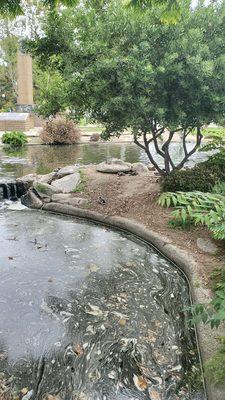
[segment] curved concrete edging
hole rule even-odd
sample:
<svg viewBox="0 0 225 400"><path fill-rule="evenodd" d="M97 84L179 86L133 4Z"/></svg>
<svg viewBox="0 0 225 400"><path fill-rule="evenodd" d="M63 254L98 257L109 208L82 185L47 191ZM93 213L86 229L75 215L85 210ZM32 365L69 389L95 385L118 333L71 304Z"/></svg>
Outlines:
<svg viewBox="0 0 225 400"><path fill-rule="evenodd" d="M76 217L85 219L116 228L132 234L153 246L164 256L174 263L179 268L183 271L187 278L189 284L191 299L197 303L206 303L210 298L210 291L206 289L202 286L198 273L198 268L196 263L189 254L172 244L169 239L155 232L132 220L123 217L109 216L105 216L96 212L84 209L77 208L67 205L52 202L43 205L42 210ZM203 363L212 355L217 348L216 336L209 326L205 325L198 325L196 329L200 355L202 359ZM208 400L225 400L225 393L223 389L214 387L207 381L205 382L207 397Z"/></svg>

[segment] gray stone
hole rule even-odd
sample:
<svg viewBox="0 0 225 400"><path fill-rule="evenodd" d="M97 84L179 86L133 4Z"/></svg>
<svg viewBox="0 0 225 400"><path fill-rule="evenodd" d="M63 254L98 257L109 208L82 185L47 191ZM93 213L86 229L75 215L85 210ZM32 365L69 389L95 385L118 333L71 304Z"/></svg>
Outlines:
<svg viewBox="0 0 225 400"><path fill-rule="evenodd" d="M37 179L37 174L30 174L26 175L22 177L16 179L16 181L18 184L22 184L25 189L28 190L31 186L32 188L33 184Z"/></svg>
<svg viewBox="0 0 225 400"><path fill-rule="evenodd" d="M67 204L68 204L74 207L86 207L88 204L88 199L82 198L77 198L75 197L67 200Z"/></svg>
<svg viewBox="0 0 225 400"><path fill-rule="evenodd" d="M198 248L206 253L211 254L213 255L218 253L219 250L215 243L213 243L210 239L198 238L197 240L197 244Z"/></svg>
<svg viewBox="0 0 225 400"><path fill-rule="evenodd" d="M75 196L75 193L59 193L57 194L53 194L51 197L52 201L54 202L58 202L66 204L66 200L67 201Z"/></svg>
<svg viewBox="0 0 225 400"><path fill-rule="evenodd" d="M29 189L26 194L21 197L21 203L27 207L32 208L39 209L41 208L43 204L40 198L36 195L32 189Z"/></svg>
<svg viewBox="0 0 225 400"><path fill-rule="evenodd" d="M56 175L56 173L54 172L51 173L43 175L37 175L37 178L38 182L49 184L51 184L52 181Z"/></svg>
<svg viewBox="0 0 225 400"><path fill-rule="evenodd" d="M133 163L132 166L132 171L136 172L135 173L139 175L140 174L145 174L149 172L149 170L147 166L145 164L141 163Z"/></svg>
<svg viewBox="0 0 225 400"><path fill-rule="evenodd" d="M76 207L84 207L88 205L88 200L84 198L77 197L76 198L74 193L70 193L66 194L56 194L51 197L52 202L58 202L56 203L67 204Z"/></svg>
<svg viewBox="0 0 225 400"><path fill-rule="evenodd" d="M39 196L42 198L50 197L55 194L60 192L60 190L56 188L51 185L37 181L37 182L34 183L33 187Z"/></svg>
<svg viewBox="0 0 225 400"><path fill-rule="evenodd" d="M63 177L63 178L53 181L51 186L55 187L57 189L63 193L69 193L75 190L80 181L80 175L77 171L77 173L71 174Z"/></svg>
<svg viewBox="0 0 225 400"><path fill-rule="evenodd" d="M106 162L103 162L98 165L97 165L96 169L98 172L107 173L112 173L125 172L123 173L130 172L132 169L132 165L131 163L127 163L121 160L117 159L112 159Z"/></svg>
<svg viewBox="0 0 225 400"><path fill-rule="evenodd" d="M62 168L60 168L57 172L57 179L59 179L67 175L70 175L76 173L78 171L78 167L73 165L71 166L66 166Z"/></svg>

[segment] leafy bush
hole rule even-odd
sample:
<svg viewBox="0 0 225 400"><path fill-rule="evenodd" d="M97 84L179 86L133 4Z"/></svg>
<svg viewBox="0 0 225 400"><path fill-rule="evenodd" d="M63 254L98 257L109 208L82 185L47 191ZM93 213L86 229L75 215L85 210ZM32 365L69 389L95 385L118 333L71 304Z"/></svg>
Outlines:
<svg viewBox="0 0 225 400"><path fill-rule="evenodd" d="M212 156L208 160L194 166L194 167L190 169L180 170L176 170L168 176L163 179L161 184L163 192L174 192L176 191L189 192L193 191L210 192L217 183L221 181L225 181L225 152L222 148L220 152Z"/></svg>
<svg viewBox="0 0 225 400"><path fill-rule="evenodd" d="M18 131L14 131L10 132L7 132L3 134L2 139L2 143L4 144L8 144L10 147L15 148L19 148L23 146L27 143L27 139L26 135L22 132Z"/></svg>
<svg viewBox="0 0 225 400"><path fill-rule="evenodd" d="M187 192L198 191L205 192L209 192L219 179L218 175L220 175L217 167L207 165L202 163L195 167L191 169L182 170L178 171L178 170L165 177L162 182L162 190L165 192L169 191L170 192L180 191Z"/></svg>
<svg viewBox="0 0 225 400"><path fill-rule="evenodd" d="M225 196L225 181L221 182L219 182L212 188L212 192L217 194L221 194L221 195Z"/></svg>
<svg viewBox="0 0 225 400"><path fill-rule="evenodd" d="M58 117L51 120L47 121L45 125L41 134L41 139L42 139L44 143L49 144L63 145L64 144L74 144L78 142L80 138L81 134L80 130L79 130L74 122L70 120L66 120L62 118Z"/></svg>
<svg viewBox="0 0 225 400"><path fill-rule="evenodd" d="M159 204L164 207L173 207L177 208L172 212L172 218L175 220L180 220L183 224L192 222L196 225L199 224L206 225L212 233L213 237L216 239L225 239L225 197L219 194L196 192L187 193L181 192L174 193L168 192L161 195L159 199Z"/></svg>
<svg viewBox="0 0 225 400"><path fill-rule="evenodd" d="M206 137L211 138L225 138L225 128L223 127L209 127L202 130L202 134Z"/></svg>

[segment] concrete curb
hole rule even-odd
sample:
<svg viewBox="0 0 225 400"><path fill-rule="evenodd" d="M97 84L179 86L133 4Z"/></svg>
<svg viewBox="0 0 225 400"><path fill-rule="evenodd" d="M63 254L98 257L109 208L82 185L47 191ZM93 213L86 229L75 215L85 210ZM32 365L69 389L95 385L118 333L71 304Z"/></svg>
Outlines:
<svg viewBox="0 0 225 400"><path fill-rule="evenodd" d="M105 216L96 212L84 209L77 208L67 205L52 202L43 205L42 210L50 212L72 216L103 224L132 234L145 241L156 248L160 253L174 263L179 268L183 271L188 281L190 289L190 293L192 301L198 303L203 303L208 302L211 296L210 291L204 288L198 273L198 268L197 264L188 253L180 249L176 246L167 238L155 232L132 220L123 217ZM221 333L212 331L210 327L206 325L202 326L200 323L196 329L200 355L203 363L212 356L212 355L218 347L218 343L216 338ZM208 400L225 400L225 391L221 388L214 387L207 381L205 382L207 397Z"/></svg>

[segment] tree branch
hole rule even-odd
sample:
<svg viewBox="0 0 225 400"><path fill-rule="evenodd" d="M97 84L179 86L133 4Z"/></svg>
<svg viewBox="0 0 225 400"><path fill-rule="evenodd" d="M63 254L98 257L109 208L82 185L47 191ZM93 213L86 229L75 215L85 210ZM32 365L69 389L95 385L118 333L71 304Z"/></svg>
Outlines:
<svg viewBox="0 0 225 400"><path fill-rule="evenodd" d="M191 130L184 136L185 140L185 149L186 149L184 158L183 159L175 168L176 169L181 169L188 160L191 155L195 153L198 148L201 144L201 143L203 136L201 132L201 131L200 127L197 127L196 142L195 146L193 147L191 151L188 152L186 146L186 138L190 132Z"/></svg>

